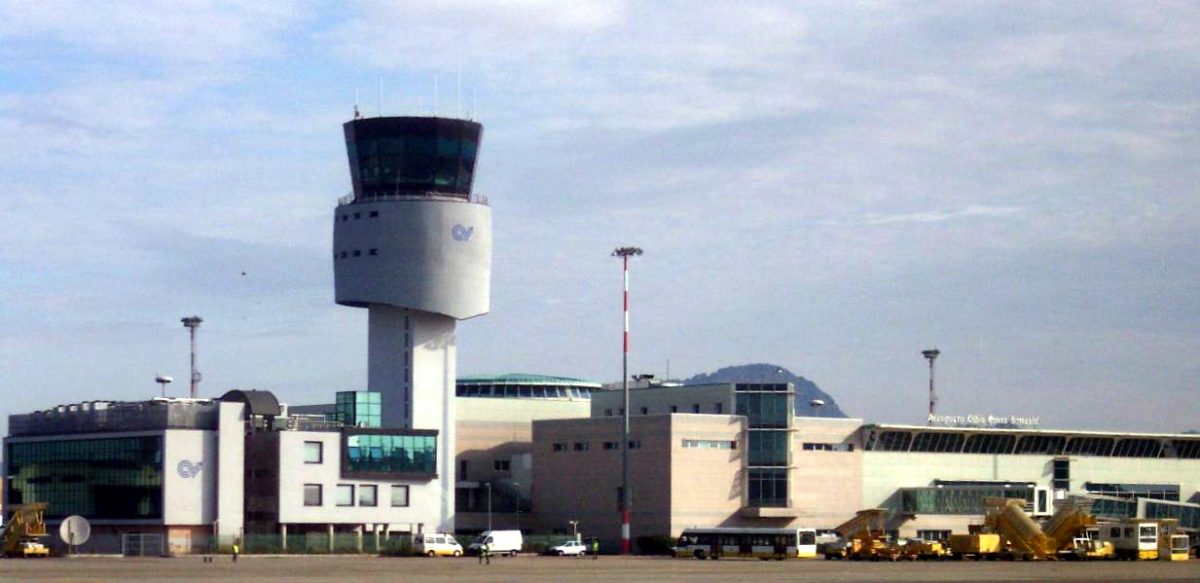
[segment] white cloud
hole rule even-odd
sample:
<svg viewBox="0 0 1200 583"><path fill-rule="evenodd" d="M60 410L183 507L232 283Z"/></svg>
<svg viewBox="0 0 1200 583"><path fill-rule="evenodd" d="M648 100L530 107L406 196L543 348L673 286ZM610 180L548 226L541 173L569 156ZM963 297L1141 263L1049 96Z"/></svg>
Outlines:
<svg viewBox="0 0 1200 583"><path fill-rule="evenodd" d="M0 38L9 42L45 38L69 46L113 56L136 56L150 62L165 61L193 64L229 60L248 60L278 53L282 46L275 34L299 20L299 3L288 0L242 3L217 3L200 0L158 0L135 2L104 0L91 1L45 0L34 2L11 0L3 3L4 19L0 20Z"/></svg>
<svg viewBox="0 0 1200 583"><path fill-rule="evenodd" d="M997 207L977 205L973 205L962 209L953 211L933 211L898 214L882 216L870 216L864 222L869 225L882 225L912 223L935 223L964 218L981 217L1004 217L1025 211L1023 207Z"/></svg>

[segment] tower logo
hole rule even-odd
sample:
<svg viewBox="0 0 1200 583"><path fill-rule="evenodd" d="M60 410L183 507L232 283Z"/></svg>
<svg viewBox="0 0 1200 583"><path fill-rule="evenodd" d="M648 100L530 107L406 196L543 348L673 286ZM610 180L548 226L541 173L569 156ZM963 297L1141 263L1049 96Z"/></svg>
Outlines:
<svg viewBox="0 0 1200 583"><path fill-rule="evenodd" d="M194 463L186 459L180 461L177 466L177 473L184 478L194 478L198 476L202 470L203 462L198 462Z"/></svg>
<svg viewBox="0 0 1200 583"><path fill-rule="evenodd" d="M456 224L452 229L451 232L453 239L460 242L465 242L469 240L473 233L473 227L466 227L460 224Z"/></svg>

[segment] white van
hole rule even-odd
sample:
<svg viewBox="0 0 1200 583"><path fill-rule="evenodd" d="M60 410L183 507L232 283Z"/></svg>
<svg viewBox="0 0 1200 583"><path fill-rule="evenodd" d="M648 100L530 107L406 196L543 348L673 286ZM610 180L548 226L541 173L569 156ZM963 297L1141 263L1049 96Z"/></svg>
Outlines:
<svg viewBox="0 0 1200 583"><path fill-rule="evenodd" d="M504 555L515 556L522 551L523 543L523 538L520 530L496 530L492 531L484 531L468 548L469 553L478 555L484 543L490 543L492 555Z"/></svg>
<svg viewBox="0 0 1200 583"><path fill-rule="evenodd" d="M452 535L441 533L417 534L414 546L417 553L431 557L442 556L450 556L457 557L462 556L463 550L461 546Z"/></svg>

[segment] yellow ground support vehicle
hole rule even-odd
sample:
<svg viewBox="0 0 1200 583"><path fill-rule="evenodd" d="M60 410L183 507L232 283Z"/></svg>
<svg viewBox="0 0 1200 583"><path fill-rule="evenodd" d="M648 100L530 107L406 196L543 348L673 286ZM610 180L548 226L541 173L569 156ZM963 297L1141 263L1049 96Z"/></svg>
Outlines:
<svg viewBox="0 0 1200 583"><path fill-rule="evenodd" d="M44 520L44 513L48 505L44 503L32 503L30 504L14 504L7 507L7 518L3 530L3 555L10 557L49 557L49 549L37 540L46 536L46 526Z"/></svg>
<svg viewBox="0 0 1200 583"><path fill-rule="evenodd" d="M917 539L909 539L902 548L902 556L910 560L944 560L950 556L950 546L942 541L928 541Z"/></svg>
<svg viewBox="0 0 1200 583"><path fill-rule="evenodd" d="M1184 534L1172 534L1164 537L1165 548L1160 548L1160 558L1175 561L1185 561L1189 560L1190 550L1189 537Z"/></svg>
<svg viewBox="0 0 1200 583"><path fill-rule="evenodd" d="M1101 540L1111 543L1114 547L1115 558L1122 560L1155 560L1159 558L1160 535L1161 530L1159 521L1154 519L1141 519L1131 518L1119 522L1102 524L1099 529Z"/></svg>
<svg viewBox="0 0 1200 583"><path fill-rule="evenodd" d="M1092 500L1080 497L1070 497L1060 503L1057 511L1042 527L1024 512L1025 501L1021 499L999 498L989 498L984 501L988 508L984 523L993 531L1001 535L1005 543L1002 553L1005 558L1038 559L1080 558L1074 551L1075 543L1082 535L1086 536L1087 528L1096 524L1096 518L1091 514Z"/></svg>
<svg viewBox="0 0 1200 583"><path fill-rule="evenodd" d="M1002 549L1001 538L999 534L991 533L974 533L972 534L953 534L949 537L948 542L952 557L960 559L970 558L975 560L999 558Z"/></svg>
<svg viewBox="0 0 1200 583"><path fill-rule="evenodd" d="M885 527L887 510L880 508L859 510L853 518L833 529L847 542L840 551L841 557L835 557L826 551L825 558L846 558L852 560L896 560L905 556L902 548L887 541Z"/></svg>

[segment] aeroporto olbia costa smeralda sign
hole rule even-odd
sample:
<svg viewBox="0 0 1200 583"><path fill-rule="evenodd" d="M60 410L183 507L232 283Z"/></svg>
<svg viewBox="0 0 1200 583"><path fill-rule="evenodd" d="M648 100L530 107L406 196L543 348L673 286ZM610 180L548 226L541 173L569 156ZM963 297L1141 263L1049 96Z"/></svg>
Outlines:
<svg viewBox="0 0 1200 583"><path fill-rule="evenodd" d="M928 424L932 426L953 427L998 428L1008 428L1035 429L1040 427L1040 417L1034 416L999 416L991 415L971 414L969 415L928 415Z"/></svg>

